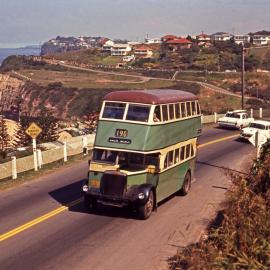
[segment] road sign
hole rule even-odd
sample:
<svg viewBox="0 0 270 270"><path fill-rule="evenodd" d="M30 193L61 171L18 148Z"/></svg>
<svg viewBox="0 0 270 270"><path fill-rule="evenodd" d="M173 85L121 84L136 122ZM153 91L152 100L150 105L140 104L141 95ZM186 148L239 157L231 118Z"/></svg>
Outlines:
<svg viewBox="0 0 270 270"><path fill-rule="evenodd" d="M33 139L35 139L42 131L42 130L36 123L32 122L26 130L27 131L25 131L27 135L28 135Z"/></svg>

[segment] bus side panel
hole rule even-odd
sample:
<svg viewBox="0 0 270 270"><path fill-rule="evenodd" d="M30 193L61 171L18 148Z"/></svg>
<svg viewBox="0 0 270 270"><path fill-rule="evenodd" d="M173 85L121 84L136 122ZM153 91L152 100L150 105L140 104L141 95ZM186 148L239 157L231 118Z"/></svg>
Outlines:
<svg viewBox="0 0 270 270"><path fill-rule="evenodd" d="M184 178L188 170L190 169L193 177L194 166L195 162L195 159L192 159L185 162L173 168L169 169L166 171L161 173L159 177L159 180L157 190L157 201L159 202L180 190L183 186Z"/></svg>

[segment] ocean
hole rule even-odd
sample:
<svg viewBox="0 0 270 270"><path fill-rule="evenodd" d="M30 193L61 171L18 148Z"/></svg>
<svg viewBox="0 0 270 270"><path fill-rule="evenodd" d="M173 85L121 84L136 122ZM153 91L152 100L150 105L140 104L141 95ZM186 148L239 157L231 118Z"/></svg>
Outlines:
<svg viewBox="0 0 270 270"><path fill-rule="evenodd" d="M27 48L28 47L24 48L0 48L0 66L1 64L5 58L11 55L40 55L40 49L38 48L31 48L33 47Z"/></svg>

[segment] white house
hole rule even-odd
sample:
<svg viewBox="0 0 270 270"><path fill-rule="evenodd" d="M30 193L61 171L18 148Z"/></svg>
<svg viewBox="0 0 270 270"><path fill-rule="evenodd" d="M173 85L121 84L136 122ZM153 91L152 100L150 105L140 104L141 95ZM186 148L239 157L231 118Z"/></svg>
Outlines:
<svg viewBox="0 0 270 270"><path fill-rule="evenodd" d="M244 44L250 42L250 36L248 35L234 35L234 42L239 45L242 44Z"/></svg>
<svg viewBox="0 0 270 270"><path fill-rule="evenodd" d="M270 36L264 35L254 35L253 38L253 44L257 46L264 46L269 44L270 40Z"/></svg>
<svg viewBox="0 0 270 270"><path fill-rule="evenodd" d="M212 39L215 41L226 41L230 40L233 36L231 34L222 32L218 32L220 33L216 33L212 35Z"/></svg>
<svg viewBox="0 0 270 270"><path fill-rule="evenodd" d="M145 38L145 43L148 44L161 44L161 39L159 38Z"/></svg>
<svg viewBox="0 0 270 270"><path fill-rule="evenodd" d="M130 45L128 44L114 44L111 49L111 55L114 56L124 56L128 54L132 49Z"/></svg>
<svg viewBox="0 0 270 270"><path fill-rule="evenodd" d="M112 46L113 48L114 42L112 40L108 39L109 40L104 41L102 46L102 50L105 52L111 52Z"/></svg>

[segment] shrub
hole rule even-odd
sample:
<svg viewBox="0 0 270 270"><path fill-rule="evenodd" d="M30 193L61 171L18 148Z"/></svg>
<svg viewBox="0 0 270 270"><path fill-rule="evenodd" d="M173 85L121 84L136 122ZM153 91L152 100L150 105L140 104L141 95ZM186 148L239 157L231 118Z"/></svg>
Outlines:
<svg viewBox="0 0 270 270"><path fill-rule="evenodd" d="M225 209L220 213L221 217L220 226L210 228L208 232L208 238L186 248L178 253L170 262L171 269L262 269L270 269L270 232L269 234L270 223L270 144L269 140L264 146L259 160L255 162L248 176L245 177L241 175L229 174L232 181L232 185L227 194L227 198L225 202Z"/></svg>

